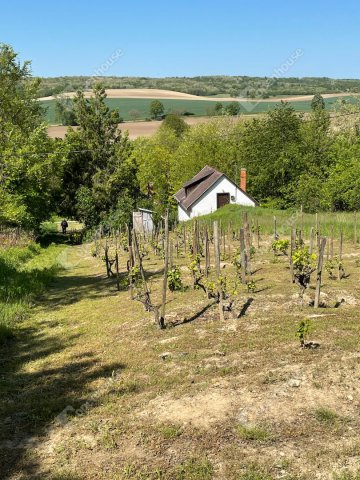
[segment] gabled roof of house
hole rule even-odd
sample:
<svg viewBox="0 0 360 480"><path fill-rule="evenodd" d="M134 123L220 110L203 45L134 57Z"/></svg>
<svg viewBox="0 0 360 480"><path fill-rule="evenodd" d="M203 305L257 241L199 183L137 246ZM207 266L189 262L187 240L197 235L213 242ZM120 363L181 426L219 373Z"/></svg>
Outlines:
<svg viewBox="0 0 360 480"><path fill-rule="evenodd" d="M227 179L226 175L211 167L206 165L201 171L190 180L183 185L183 186L174 196L178 203L186 210L190 208L200 197L222 177L225 176ZM257 203L254 199L233 182L229 178L228 180L232 183L247 196L256 203ZM186 189L192 186L195 188L186 196Z"/></svg>

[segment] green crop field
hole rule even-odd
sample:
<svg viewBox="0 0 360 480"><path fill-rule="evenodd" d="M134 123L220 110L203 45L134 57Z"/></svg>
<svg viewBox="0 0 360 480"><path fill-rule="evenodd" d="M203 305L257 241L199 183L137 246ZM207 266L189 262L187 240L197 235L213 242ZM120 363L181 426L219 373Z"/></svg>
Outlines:
<svg viewBox="0 0 360 480"><path fill-rule="evenodd" d="M149 117L149 108L153 99L133 98L120 98L116 99L112 98L106 100L106 104L112 109L119 109L121 116L125 121L134 119L131 114L132 109L139 111L138 120L144 120ZM215 101L199 100L167 99L161 100L164 105L166 113L175 112L186 112L195 116L204 116L209 114L213 109L215 105ZM259 102L255 100L241 103L241 113L246 114L263 113L275 108L276 103L268 101ZM45 115L46 121L50 124L56 124L55 105L55 100L41 101L41 103L45 109ZM290 101L291 105L299 112L309 112L311 109L311 101ZM332 97L334 98L325 99L326 107L330 111L334 106L339 97ZM352 97L340 97L344 100L348 100ZM224 106L232 102L222 102Z"/></svg>

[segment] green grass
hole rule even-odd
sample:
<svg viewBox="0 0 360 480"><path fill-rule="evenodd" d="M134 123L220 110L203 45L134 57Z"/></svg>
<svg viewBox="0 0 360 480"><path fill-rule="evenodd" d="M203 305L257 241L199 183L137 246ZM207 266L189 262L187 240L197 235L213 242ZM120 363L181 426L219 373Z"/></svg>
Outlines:
<svg viewBox="0 0 360 480"><path fill-rule="evenodd" d="M125 466L122 474L120 478L122 480L211 480L213 477L214 470L210 461L206 458L201 458L193 457L186 461L175 466L175 467L165 471L158 469L153 469L146 467L142 468L132 464Z"/></svg>
<svg viewBox="0 0 360 480"><path fill-rule="evenodd" d="M316 223L316 218L315 214L305 214L301 215L300 211L292 210L279 210L261 207L244 207L233 204L224 206L224 207L209 215L204 216L199 219L201 223L211 224L215 220L220 221L222 225L226 227L230 224L235 228L241 228L244 212L248 213L249 222L255 230L258 221L261 234L271 235L274 231L274 217L276 217L277 225L277 231L280 237L286 236L290 236L292 228L303 230L304 235L308 238L310 234L311 227L315 227ZM359 233L360 221L360 214L355 212L326 212L318 214L320 226L321 234L330 237L333 227L335 239L340 235L340 230L343 230L344 239L350 240L354 240L354 225L357 224Z"/></svg>
<svg viewBox="0 0 360 480"><path fill-rule="evenodd" d="M248 468L246 472L243 473L239 475L239 480L274 480L274 478L260 467L254 466Z"/></svg>
<svg viewBox="0 0 360 480"><path fill-rule="evenodd" d="M270 440L272 437L270 433L266 430L260 427L256 426L249 427L247 426L241 425L237 427L237 432L238 436L244 440L251 441L260 442L264 442Z"/></svg>
<svg viewBox="0 0 360 480"><path fill-rule="evenodd" d="M28 314L34 296L39 295L50 282L59 268L57 261L58 256L63 247L56 246L52 246L47 249L42 249L36 244L32 243L25 247L16 247L5 249L0 251L0 344L3 344L14 337L14 332L17 323L23 320Z"/></svg>
<svg viewBox="0 0 360 480"><path fill-rule="evenodd" d="M334 480L360 480L360 470L356 471L358 472L351 472L347 471L342 473L343 474L335 475L334 478L333 476Z"/></svg>
<svg viewBox="0 0 360 480"><path fill-rule="evenodd" d="M162 425L160 428L160 432L164 439L172 439L178 437L181 433L181 427L178 425L170 424L172 425Z"/></svg>
<svg viewBox="0 0 360 480"><path fill-rule="evenodd" d="M321 407L317 409L316 409L314 414L316 419L320 422L323 423L330 425L334 425L337 421L338 417L337 413L330 409L325 407Z"/></svg>
<svg viewBox="0 0 360 480"><path fill-rule="evenodd" d="M131 110L138 110L140 113L138 120L144 120L149 118L149 110L152 99L134 98L122 98L116 99L112 98L105 101L106 105L111 109L119 109L121 117L126 121L133 120L130 114ZM208 114L208 111L213 109L215 105L214 101L201 100L169 99L161 99L167 113L173 111L184 112L188 112L196 116L204 116ZM264 113L274 109L277 104L276 102L259 102L255 101L241 102L241 114L251 114ZM55 100L47 100L41 102L42 106L46 109L45 118L49 124L54 124L58 123L56 119L55 110ZM311 112L311 101L294 101L290 104L299 112ZM337 98L324 99L328 110L332 109L337 99ZM223 105L225 106L232 102L223 101ZM349 97L341 97L345 100Z"/></svg>
<svg viewBox="0 0 360 480"><path fill-rule="evenodd" d="M206 458L202 459L193 458L180 465L176 469L175 474L173 478L177 480L208 480L212 479L213 475L213 467L210 461Z"/></svg>

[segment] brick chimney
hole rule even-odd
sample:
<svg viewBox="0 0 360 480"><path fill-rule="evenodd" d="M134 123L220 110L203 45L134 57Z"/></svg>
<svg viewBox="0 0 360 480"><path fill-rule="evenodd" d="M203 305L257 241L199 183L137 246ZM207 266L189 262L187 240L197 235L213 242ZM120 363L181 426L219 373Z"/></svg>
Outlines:
<svg viewBox="0 0 360 480"><path fill-rule="evenodd" d="M240 187L245 193L246 191L246 177L247 173L246 172L246 168L241 168L240 179Z"/></svg>

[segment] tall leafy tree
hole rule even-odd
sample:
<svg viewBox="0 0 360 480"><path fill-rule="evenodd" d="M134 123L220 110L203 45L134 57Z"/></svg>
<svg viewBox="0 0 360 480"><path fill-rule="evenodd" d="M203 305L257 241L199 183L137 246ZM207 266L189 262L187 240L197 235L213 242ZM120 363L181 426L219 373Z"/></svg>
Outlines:
<svg viewBox="0 0 360 480"><path fill-rule="evenodd" d="M189 128L188 124L178 115L172 114L168 114L162 123L162 124L160 128L162 130L166 129L170 129L174 132L177 137L181 137Z"/></svg>
<svg viewBox="0 0 360 480"><path fill-rule="evenodd" d="M287 102L282 102L263 119L257 119L246 124L239 143L239 164L248 168L249 190L256 198L264 203L268 202L279 207L286 207L289 187L300 176L303 166L303 161L301 155L301 119Z"/></svg>
<svg viewBox="0 0 360 480"><path fill-rule="evenodd" d="M42 123L42 109L36 99L39 82L31 80L30 62L19 63L17 55L10 46L2 44L0 48L0 222L15 225L20 225L26 228L38 228L41 221L49 217L54 210L55 200L59 189L63 160L60 143L49 139L45 127Z"/></svg>
<svg viewBox="0 0 360 480"><path fill-rule="evenodd" d="M175 155L181 141L175 130L168 126L163 126L153 138L140 138L136 140L134 144L133 157L137 164L138 168L138 178L143 195L146 200L145 204L160 214L164 214L166 209L174 206L174 201L173 196L176 191Z"/></svg>
<svg viewBox="0 0 360 480"><path fill-rule="evenodd" d="M329 175L324 188L325 206L333 210L360 210L360 135L351 135L343 133L336 136L331 148L332 163L329 169Z"/></svg>
<svg viewBox="0 0 360 480"><path fill-rule="evenodd" d="M122 134L118 126L121 119L118 111L109 109L105 103L106 93L102 86L96 85L91 98L86 98L82 92L78 92L74 100L74 113L79 126L78 130L69 129L65 142L67 153L67 160L63 182L63 192L62 211L67 214L80 217L88 225L95 225L104 220L116 206L120 197L125 195L134 200L138 192L136 177L135 164L130 161L131 145L127 134Z"/></svg>
<svg viewBox="0 0 360 480"><path fill-rule="evenodd" d="M325 110L325 103L324 99L321 94L317 93L318 94L315 94L311 102L311 107L313 111L318 110Z"/></svg>
<svg viewBox="0 0 360 480"><path fill-rule="evenodd" d="M159 100L153 100L150 104L149 112L151 117L151 118L155 119L161 117L164 113L164 107L163 103Z"/></svg>
<svg viewBox="0 0 360 480"><path fill-rule="evenodd" d="M35 100L38 94L38 90L40 81L31 78L31 61L25 61L22 65L18 59L18 55L11 46L4 44L0 44L0 142L6 141L1 126L7 124L13 125L20 129L24 134L32 131L41 124L43 112L40 103Z"/></svg>

